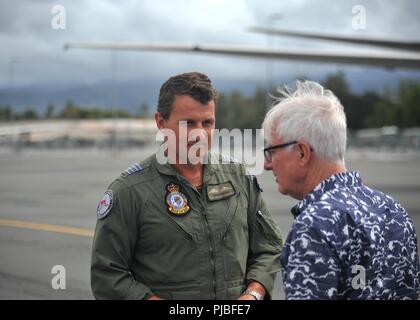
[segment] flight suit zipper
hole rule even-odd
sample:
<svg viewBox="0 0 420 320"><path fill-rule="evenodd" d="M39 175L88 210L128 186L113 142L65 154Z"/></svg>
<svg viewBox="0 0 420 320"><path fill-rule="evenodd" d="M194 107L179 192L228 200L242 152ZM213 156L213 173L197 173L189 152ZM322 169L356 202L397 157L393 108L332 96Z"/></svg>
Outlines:
<svg viewBox="0 0 420 320"><path fill-rule="evenodd" d="M198 196L201 208L201 212L204 219L202 218L206 234L207 234L207 239L209 244L210 262L213 275L212 277L213 297L215 300L217 296L216 293L216 269L215 264L214 253L213 244L211 236L209 224L208 220L207 215L205 212L205 207L203 203L202 197L204 193L203 194L198 191L194 186L190 185L190 186ZM204 182L202 186L202 192L206 187Z"/></svg>
<svg viewBox="0 0 420 320"><path fill-rule="evenodd" d="M213 297L215 300L217 296L216 293L216 280L215 282L216 276L216 270L215 265L213 248L212 241L210 233L209 225L208 221L207 214L203 212L204 220L205 224L205 228L206 230L209 243L209 247L210 259L211 266L213 274L212 280L213 292Z"/></svg>
<svg viewBox="0 0 420 320"><path fill-rule="evenodd" d="M202 189L201 189L203 193L202 193L197 190L195 186L193 186L190 182L185 179L179 179L184 181L186 185L187 185L195 192L198 197L200 203L202 215L204 218L201 219L204 225L205 231L207 233L207 237L209 244L210 262L212 270L213 275L212 279L213 293L213 299L217 299L216 288L216 269L215 265L214 252L211 235L207 215L205 212L205 207L202 199L206 185L204 181L203 180Z"/></svg>

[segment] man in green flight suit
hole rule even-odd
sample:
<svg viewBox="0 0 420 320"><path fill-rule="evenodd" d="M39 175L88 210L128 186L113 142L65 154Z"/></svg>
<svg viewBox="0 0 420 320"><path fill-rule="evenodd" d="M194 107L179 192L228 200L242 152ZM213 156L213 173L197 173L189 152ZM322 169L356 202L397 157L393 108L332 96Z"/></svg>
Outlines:
<svg viewBox="0 0 420 320"><path fill-rule="evenodd" d="M170 147L175 145L175 155L164 152L167 162L162 162L157 153L125 170L109 187L103 196L97 208L98 219L93 242L91 269L91 288L96 299L265 299L271 299L275 276L279 269L279 258L282 242L280 235L261 196L261 190L255 177L249 175L243 165L235 162L224 163L214 153L197 151L200 161L195 162L188 160L184 163L179 159L203 140L210 147L214 127L217 93L206 75L195 72L170 77L161 87L155 119L159 130L172 130L175 138L166 141ZM185 124L187 132L198 131L198 138L186 142L186 150L181 150L181 124Z"/></svg>

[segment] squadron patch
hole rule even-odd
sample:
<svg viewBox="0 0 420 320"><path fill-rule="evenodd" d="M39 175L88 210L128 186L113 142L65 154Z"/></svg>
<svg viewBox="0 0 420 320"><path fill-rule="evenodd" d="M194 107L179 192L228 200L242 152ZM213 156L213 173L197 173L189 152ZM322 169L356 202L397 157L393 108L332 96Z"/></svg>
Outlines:
<svg viewBox="0 0 420 320"><path fill-rule="evenodd" d="M180 187L178 184L174 184L173 181L166 186L167 191L165 199L167 204L169 213L175 216L184 216L189 212L190 208L188 205L188 200L186 196L181 192L179 191Z"/></svg>
<svg viewBox="0 0 420 320"><path fill-rule="evenodd" d="M113 202L113 194L112 190L107 190L102 197L97 208L97 215L98 219L102 219L106 217L109 213L112 208Z"/></svg>

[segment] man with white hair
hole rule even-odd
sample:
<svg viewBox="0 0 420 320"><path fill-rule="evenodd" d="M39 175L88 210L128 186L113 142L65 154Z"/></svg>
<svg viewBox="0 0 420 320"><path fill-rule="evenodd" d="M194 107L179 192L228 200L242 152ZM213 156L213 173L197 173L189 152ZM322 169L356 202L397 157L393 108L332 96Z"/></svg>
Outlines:
<svg viewBox="0 0 420 320"><path fill-rule="evenodd" d="M286 299L416 299L420 293L417 239L413 224L404 208L389 196L364 185L358 172L347 172L344 161L346 142L346 119L343 107L335 95L314 81L297 82L297 91L281 90L283 96L267 114L263 124L267 145L264 150L265 160L265 169L273 171L280 193L290 196L300 201L292 210L294 222L281 254L281 261Z"/></svg>

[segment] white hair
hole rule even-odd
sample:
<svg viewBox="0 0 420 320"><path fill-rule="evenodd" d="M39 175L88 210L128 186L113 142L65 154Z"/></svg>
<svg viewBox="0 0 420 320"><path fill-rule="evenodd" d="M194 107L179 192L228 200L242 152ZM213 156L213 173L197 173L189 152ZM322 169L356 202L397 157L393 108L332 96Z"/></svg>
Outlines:
<svg viewBox="0 0 420 320"><path fill-rule="evenodd" d="M262 125L266 136L275 134L285 142L285 143L301 139L310 144L317 156L326 161L344 164L344 157L346 146L347 135L346 118L343 107L338 98L329 90L324 89L320 84L310 81L296 81L296 89L294 92L286 87L279 89L281 95L275 102L273 107L267 114Z"/></svg>

